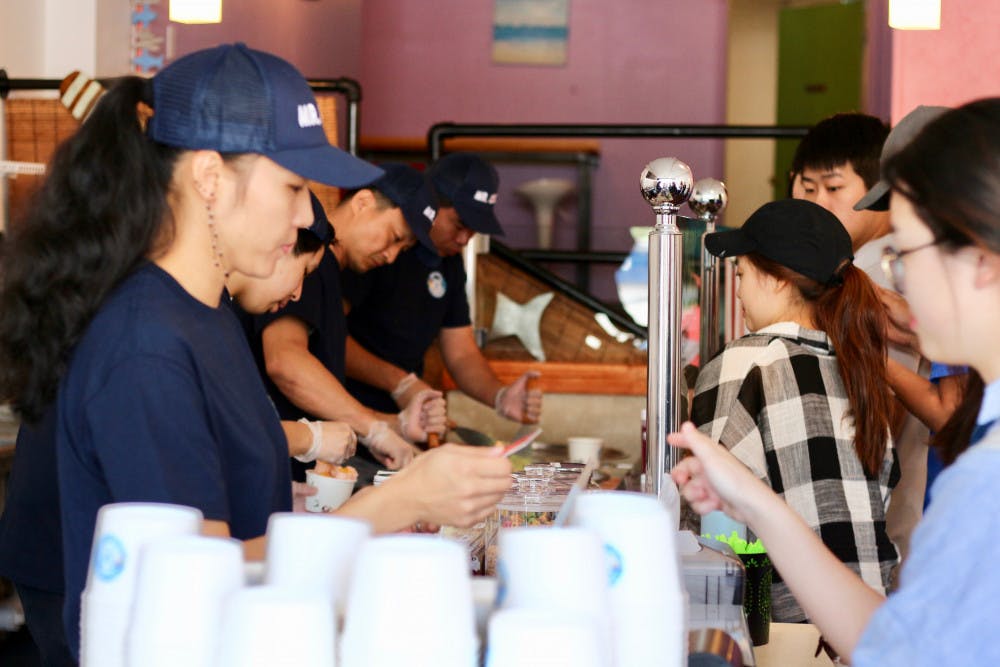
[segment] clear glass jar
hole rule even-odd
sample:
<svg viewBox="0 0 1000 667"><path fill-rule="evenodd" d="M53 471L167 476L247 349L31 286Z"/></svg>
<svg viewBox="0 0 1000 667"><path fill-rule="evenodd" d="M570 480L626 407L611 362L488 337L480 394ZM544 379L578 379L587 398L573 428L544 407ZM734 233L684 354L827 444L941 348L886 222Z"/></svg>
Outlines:
<svg viewBox="0 0 1000 667"><path fill-rule="evenodd" d="M496 572L498 540L499 531L505 528L532 526L543 527L551 525L565 500L568 489L564 490L556 479L556 474L549 475L539 470L514 474L514 486L497 506L493 515L487 519L485 530L485 575L494 576Z"/></svg>

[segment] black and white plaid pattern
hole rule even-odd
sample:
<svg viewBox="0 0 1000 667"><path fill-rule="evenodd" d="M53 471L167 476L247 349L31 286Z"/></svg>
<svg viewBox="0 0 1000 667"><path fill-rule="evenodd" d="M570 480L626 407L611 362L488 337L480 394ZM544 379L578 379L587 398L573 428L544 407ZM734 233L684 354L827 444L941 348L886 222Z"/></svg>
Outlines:
<svg viewBox="0 0 1000 667"><path fill-rule="evenodd" d="M836 358L825 333L782 321L732 342L700 371L693 400L692 419L699 429L724 445L781 496L822 539L828 548L874 589L884 594L899 555L885 531L885 514L891 491L899 479L899 470L891 440L877 478L866 473L855 451L853 421L848 415L849 405ZM796 622L807 619L776 573L772 590L772 614L775 621Z"/></svg>

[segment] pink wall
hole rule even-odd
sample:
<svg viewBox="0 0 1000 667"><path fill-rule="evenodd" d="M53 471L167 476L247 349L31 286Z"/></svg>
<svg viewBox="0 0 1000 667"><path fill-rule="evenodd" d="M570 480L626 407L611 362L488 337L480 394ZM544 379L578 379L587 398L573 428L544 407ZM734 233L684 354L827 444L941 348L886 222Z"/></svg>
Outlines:
<svg viewBox="0 0 1000 667"><path fill-rule="evenodd" d="M361 46L361 0L324 0L320 2L307 0L229 0L223 3L223 23L214 25L193 25L173 24L176 56L227 42L242 41L253 47L277 54L295 65L305 76L314 78L359 77Z"/></svg>
<svg viewBox="0 0 1000 667"><path fill-rule="evenodd" d="M996 39L1000 31L1000 4L979 0L943 0L942 5L941 29L937 31L894 31L893 44L892 117L894 122L920 104L955 106L979 97L1000 95L1000 40Z"/></svg>
<svg viewBox="0 0 1000 667"><path fill-rule="evenodd" d="M563 67L502 66L491 63L493 2L489 0L364 0L362 7L362 136L422 137L436 121L488 123L724 123L727 15L726 0L614 0L570 0L568 63ZM648 161L672 154L689 163L696 177L722 177L722 142L699 140L604 140L593 196L593 248L624 251L631 246L628 226L653 224L653 214L638 192L638 176ZM502 190L497 209L512 246L534 246L532 215L510 190L517 183L543 174L573 178L572 168L501 167ZM556 233L556 247L571 247L575 212L566 209ZM603 288L593 290L602 298L613 298L611 268L598 272Z"/></svg>

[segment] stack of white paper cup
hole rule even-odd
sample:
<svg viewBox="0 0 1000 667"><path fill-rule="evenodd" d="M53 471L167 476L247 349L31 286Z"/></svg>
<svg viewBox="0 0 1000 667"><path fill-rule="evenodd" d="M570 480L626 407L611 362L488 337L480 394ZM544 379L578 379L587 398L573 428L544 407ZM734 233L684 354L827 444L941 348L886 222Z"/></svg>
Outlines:
<svg viewBox="0 0 1000 667"><path fill-rule="evenodd" d="M467 552L459 543L430 536L408 535L375 538L367 541L359 553L351 586L340 655L342 667L421 667L475 667L478 663L478 642L476 636Z"/></svg>
<svg viewBox="0 0 1000 667"><path fill-rule="evenodd" d="M133 601L141 548L152 541L163 538L198 534L203 517L198 509L175 505L151 503L118 503L104 506L98 513L86 586L81 598L81 636L80 657L82 667L120 667L125 664L125 636Z"/></svg>
<svg viewBox="0 0 1000 667"><path fill-rule="evenodd" d="M568 611L556 613L534 609L509 609L496 612L489 621L489 642L486 655L485 667L523 667L527 665L563 665L575 667L600 667L604 665L600 647L598 620L592 615Z"/></svg>
<svg viewBox="0 0 1000 667"><path fill-rule="evenodd" d="M267 559L265 584L302 589L326 595L337 611L342 612L346 599L356 556L363 543L370 538L372 531L370 524L361 520L315 514L291 513L276 513L269 518L267 534Z"/></svg>
<svg viewBox="0 0 1000 667"><path fill-rule="evenodd" d="M198 536L182 536L150 542L142 550L131 619L126 640L126 664L130 667L215 667L225 599L243 585L242 546L236 539Z"/></svg>
<svg viewBox="0 0 1000 667"><path fill-rule="evenodd" d="M655 497L636 493L597 491L582 494L577 500L572 518L573 524L591 529L601 536L607 556L615 661L616 667L639 667L654 664L666 667L680 667L687 664L686 603L682 585L673 516Z"/></svg>
<svg viewBox="0 0 1000 667"><path fill-rule="evenodd" d="M600 538L594 531L577 527L563 528L516 528L500 530L498 571L499 587L497 604L500 609L531 609L558 615L569 612L582 614L593 619L595 632L600 649L600 665L612 665L612 648L608 610L608 566Z"/></svg>
<svg viewBox="0 0 1000 667"><path fill-rule="evenodd" d="M221 667L333 667L336 663L335 654L336 632L332 606L326 596L318 593L311 594L301 589L263 585L240 589L230 596L225 606L217 665Z"/></svg>

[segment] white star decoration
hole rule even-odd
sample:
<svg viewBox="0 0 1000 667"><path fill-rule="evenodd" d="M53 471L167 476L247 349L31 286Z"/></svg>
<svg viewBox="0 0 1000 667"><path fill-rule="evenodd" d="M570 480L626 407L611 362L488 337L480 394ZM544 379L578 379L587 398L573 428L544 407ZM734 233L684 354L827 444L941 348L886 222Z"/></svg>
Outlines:
<svg viewBox="0 0 1000 667"><path fill-rule="evenodd" d="M542 345L540 333L540 321L545 310L554 297L554 293L550 292L542 294L533 298L524 304L518 304L502 293L498 292L496 309L491 330L488 339L492 340L511 335L516 336L532 356L540 361L545 361L545 353Z"/></svg>

